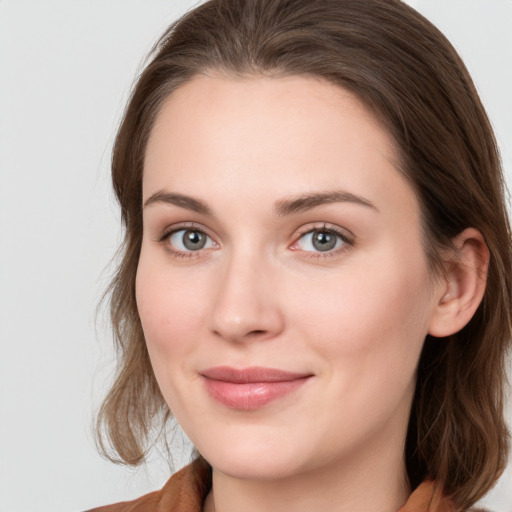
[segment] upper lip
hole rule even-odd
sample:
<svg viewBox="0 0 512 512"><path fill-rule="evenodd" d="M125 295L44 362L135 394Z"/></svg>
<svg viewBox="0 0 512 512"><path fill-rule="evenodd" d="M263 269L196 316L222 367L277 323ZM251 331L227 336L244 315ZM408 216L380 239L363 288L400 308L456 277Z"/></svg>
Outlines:
<svg viewBox="0 0 512 512"><path fill-rule="evenodd" d="M248 367L239 369L226 366L212 367L200 372L201 375L209 379L240 384L247 383L276 382L282 382L300 379L312 376L312 374L308 373L292 372L278 369L262 367Z"/></svg>

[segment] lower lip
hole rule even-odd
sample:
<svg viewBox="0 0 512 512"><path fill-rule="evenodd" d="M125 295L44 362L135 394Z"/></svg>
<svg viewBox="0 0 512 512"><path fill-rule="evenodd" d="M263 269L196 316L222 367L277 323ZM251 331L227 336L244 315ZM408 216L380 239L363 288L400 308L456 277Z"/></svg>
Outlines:
<svg viewBox="0 0 512 512"><path fill-rule="evenodd" d="M216 380L204 378L208 394L217 401L230 408L244 410L252 410L260 408L270 402L294 392L300 388L310 377L305 377L287 381L269 382L237 383Z"/></svg>

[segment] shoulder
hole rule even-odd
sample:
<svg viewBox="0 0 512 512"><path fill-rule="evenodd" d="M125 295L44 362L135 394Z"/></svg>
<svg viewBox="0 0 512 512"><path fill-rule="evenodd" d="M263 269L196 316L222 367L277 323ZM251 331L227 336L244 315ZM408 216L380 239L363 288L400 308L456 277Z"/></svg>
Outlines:
<svg viewBox="0 0 512 512"><path fill-rule="evenodd" d="M131 501L121 502L91 509L85 512L149 512L154 510L157 511L162 491L155 491Z"/></svg>
<svg viewBox="0 0 512 512"><path fill-rule="evenodd" d="M414 490L406 503L398 512L418 512L422 511L437 512L457 512L461 509L457 509L451 500L445 496L441 486L434 480L427 478ZM465 512L491 512L490 510L477 506L465 510Z"/></svg>
<svg viewBox="0 0 512 512"><path fill-rule="evenodd" d="M161 490L150 493L131 501L127 501L91 509L88 512L201 512L204 499L211 486L211 469L204 459L199 458L172 476Z"/></svg>

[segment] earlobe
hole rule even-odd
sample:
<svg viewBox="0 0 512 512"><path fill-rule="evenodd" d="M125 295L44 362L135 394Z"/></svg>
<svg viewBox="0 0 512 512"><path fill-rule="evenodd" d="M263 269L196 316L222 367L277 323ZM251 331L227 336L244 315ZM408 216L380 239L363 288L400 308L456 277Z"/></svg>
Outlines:
<svg viewBox="0 0 512 512"><path fill-rule="evenodd" d="M485 292L489 259L489 251L482 235L479 231L473 228L468 228L459 234L453 241L454 249L446 263L446 272L442 279L439 295L439 300L429 325L429 334L435 337L444 337L454 334L462 329L470 320L479 306Z"/></svg>

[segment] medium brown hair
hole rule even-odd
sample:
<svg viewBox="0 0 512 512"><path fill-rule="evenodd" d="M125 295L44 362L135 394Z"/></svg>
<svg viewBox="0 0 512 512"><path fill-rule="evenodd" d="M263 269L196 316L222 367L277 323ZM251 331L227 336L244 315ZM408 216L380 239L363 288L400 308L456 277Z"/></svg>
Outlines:
<svg viewBox="0 0 512 512"><path fill-rule="evenodd" d="M316 76L354 92L385 125L393 137L401 157L401 171L407 176L418 198L422 212L424 247L434 273L441 270L440 250L468 226L480 230L491 253L485 296L473 319L458 334L440 340L427 336L419 364L417 382L405 450L405 459L411 487L427 476L436 479L459 508L467 508L491 489L507 463L508 435L503 416L503 394L505 378L505 358L511 335L511 243L500 160L492 129L466 68L449 42L431 23L399 0L210 0L184 16L164 33L152 52L151 60L139 77L127 107L115 141L112 162L113 185L121 208L125 234L121 261L109 291L112 323L119 352L118 375L98 414L100 445L119 461L137 465L144 458L155 423L162 426L171 417L152 372L135 300L135 280L142 238L142 178L145 150L151 129L162 103L172 92L198 74L219 71L236 77L258 73L272 76L303 75Z"/></svg>

